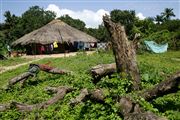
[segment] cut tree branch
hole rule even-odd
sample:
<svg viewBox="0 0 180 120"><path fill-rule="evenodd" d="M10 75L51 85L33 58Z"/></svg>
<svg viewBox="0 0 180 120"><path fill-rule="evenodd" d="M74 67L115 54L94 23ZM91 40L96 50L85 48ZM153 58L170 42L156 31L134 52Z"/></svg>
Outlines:
<svg viewBox="0 0 180 120"><path fill-rule="evenodd" d="M147 90L142 93L138 94L142 97L147 101L152 101L150 100L155 99L162 96L166 95L170 93L174 93L178 91L179 89L178 87L180 83L180 71L172 75L168 78L165 80L161 82L152 88Z"/></svg>
<svg viewBox="0 0 180 120"><path fill-rule="evenodd" d="M50 73L55 74L67 74L72 72L67 70L66 70L52 67L45 64L30 64L30 66L38 66L40 70Z"/></svg>
<svg viewBox="0 0 180 120"><path fill-rule="evenodd" d="M86 88L84 89L82 89L79 95L75 98L71 99L69 104L73 106L82 102L86 100L86 99L90 99L98 102L104 102L104 98L105 98L102 90L100 89L96 89L92 91L91 91Z"/></svg>
<svg viewBox="0 0 180 120"><path fill-rule="evenodd" d="M13 78L9 81L8 88L17 83L20 82L23 84L24 84L24 83L30 76L33 77L31 76L36 76L39 72L40 70L44 71L48 73L57 74L68 74L73 72L70 71L61 69L52 67L47 65L39 64L30 64L29 67L28 72L23 73L19 75L18 76Z"/></svg>
<svg viewBox="0 0 180 120"><path fill-rule="evenodd" d="M93 82L96 83L103 77L107 75L110 75L116 72L116 64L114 63L110 63L112 64L103 64L95 66L91 68L90 72L94 80Z"/></svg>
<svg viewBox="0 0 180 120"><path fill-rule="evenodd" d="M46 108L51 105L59 101L60 100L62 100L67 93L72 91L73 89L69 87L64 86L60 86L62 87L58 87L57 89L52 88L54 89L50 89L54 92L58 92L53 96L55 97L53 97L47 101L41 103L30 105L25 104L16 102L12 102L11 105L12 105L17 109L20 111L31 111L35 109L42 109ZM50 90L49 88L48 90Z"/></svg>

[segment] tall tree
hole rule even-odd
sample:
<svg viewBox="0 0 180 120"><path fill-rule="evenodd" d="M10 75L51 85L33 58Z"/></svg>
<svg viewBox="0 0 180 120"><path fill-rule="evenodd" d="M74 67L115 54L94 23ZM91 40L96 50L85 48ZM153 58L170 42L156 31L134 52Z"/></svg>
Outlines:
<svg viewBox="0 0 180 120"><path fill-rule="evenodd" d="M4 34L4 36L3 41L4 39L3 43L6 44L10 44L14 38L13 31L15 27L19 20L19 17L18 17L13 14L12 15L10 11L6 11L4 14L5 18L5 21L2 33Z"/></svg>
<svg viewBox="0 0 180 120"><path fill-rule="evenodd" d="M131 31L134 25L136 17L135 15L135 11L129 10L131 11L127 10L120 10L114 9L116 10L111 11L110 16L113 22L118 23L118 22L125 26L126 32L129 37L131 35Z"/></svg>
<svg viewBox="0 0 180 120"><path fill-rule="evenodd" d="M175 15L173 11L173 8L166 8L165 7L164 12L161 13L164 18L164 20L167 20L165 21L170 20L171 17L175 17Z"/></svg>
<svg viewBox="0 0 180 120"><path fill-rule="evenodd" d="M163 21L163 16L161 15L156 15L155 20L157 23L157 24L161 24Z"/></svg>
<svg viewBox="0 0 180 120"><path fill-rule="evenodd" d="M76 28L82 31L86 30L85 29L85 25L87 25L82 21L79 19L74 19L68 15L65 15L58 18L59 19L71 26Z"/></svg>
<svg viewBox="0 0 180 120"><path fill-rule="evenodd" d="M19 24L20 25L18 26L23 28L23 32L22 30L23 34L24 34L28 33L36 29L41 27L54 19L55 19L56 16L54 12L48 11L43 10L45 9L38 7L40 6L33 6L28 9L30 10L27 10L24 14L23 12L22 17Z"/></svg>

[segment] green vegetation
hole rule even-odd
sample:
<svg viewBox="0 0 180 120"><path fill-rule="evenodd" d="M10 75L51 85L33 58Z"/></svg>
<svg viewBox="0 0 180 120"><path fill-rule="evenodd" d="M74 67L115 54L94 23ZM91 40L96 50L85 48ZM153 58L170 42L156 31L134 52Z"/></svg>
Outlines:
<svg viewBox="0 0 180 120"><path fill-rule="evenodd" d="M33 60L31 59L24 58L18 57L14 57L16 58L9 58L6 60L1 61L0 63L0 67L6 67L15 65L27 62Z"/></svg>
<svg viewBox="0 0 180 120"><path fill-rule="evenodd" d="M43 72L41 72L34 78L28 80L23 88L20 88L19 84L15 85L10 91L1 90L0 99L0 104L7 103L13 100L24 103L31 104L39 103L47 100L53 96L45 92L44 88L48 86L61 86L65 85L74 87L76 90L72 92L67 94L63 100L55 104L51 105L46 109L42 110L35 110L29 113L25 112L19 112L13 108L5 112L0 112L0 118L3 119L63 119L67 120L82 119L96 119L107 120L111 119L114 120L118 119L121 120L117 107L115 103L115 95L125 95L131 83L129 80L123 80L118 77L115 73L112 78L104 77L96 86L92 82L91 77L88 73L88 70L93 66L98 64L109 63L114 62L114 58L111 52L107 53L100 52L99 54L88 55L88 56L84 53L79 53L77 56L65 58L58 58L44 59L35 63L46 63L51 62L50 65L56 67L72 70L74 72L73 75L54 75ZM169 75L180 69L179 62L171 58L179 59L180 53L178 52L171 51L166 53L160 54L152 54L146 53L138 56L138 61L141 74L143 88L149 88L163 80ZM151 103L145 102L144 100L137 97L137 99L142 106L146 109L154 112L159 115L164 116L171 120L175 120L180 118L180 106L180 92L171 94L159 98L155 100ZM78 95L81 88L87 88L91 89L98 88L103 88L104 92L107 97L105 102L109 104L102 104L94 102L89 100L74 107L69 106L68 103L70 99ZM28 66L26 65L15 70L1 74L4 77L0 77L0 88L3 88L8 82L8 80L27 70Z"/></svg>

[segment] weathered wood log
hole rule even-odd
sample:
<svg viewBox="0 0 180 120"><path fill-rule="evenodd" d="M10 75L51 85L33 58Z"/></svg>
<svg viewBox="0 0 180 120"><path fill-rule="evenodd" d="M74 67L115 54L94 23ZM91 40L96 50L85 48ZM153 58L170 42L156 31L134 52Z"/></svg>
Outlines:
<svg viewBox="0 0 180 120"><path fill-rule="evenodd" d="M88 90L85 88L86 89L82 89L79 95L75 98L71 99L69 104L73 106L82 102L86 99L89 94Z"/></svg>
<svg viewBox="0 0 180 120"><path fill-rule="evenodd" d="M116 72L116 64L114 63L110 63L112 64L103 64L95 66L91 68L90 72L94 80L93 82L96 83L103 77L107 75L110 75Z"/></svg>
<svg viewBox="0 0 180 120"><path fill-rule="evenodd" d="M10 108L10 104L4 104L0 105L0 112L4 111Z"/></svg>
<svg viewBox="0 0 180 120"><path fill-rule="evenodd" d="M41 103L30 105L25 104L16 102L12 102L11 105L12 105L17 109L20 111L31 111L35 109L43 109L48 107L48 106L53 104L59 101L60 100L62 100L67 93L72 91L73 89L69 87L63 86L62 87L58 87L57 89L57 93L53 96L55 97L53 97L47 101Z"/></svg>
<svg viewBox="0 0 180 120"><path fill-rule="evenodd" d="M46 91L54 93L57 93L59 89L60 88L54 87L46 87L45 90Z"/></svg>
<svg viewBox="0 0 180 120"><path fill-rule="evenodd" d="M9 86L8 84L9 87L17 83L18 82L23 81L27 79L31 76L32 76L34 75L29 72L26 72L19 75L20 76L15 77L9 81Z"/></svg>
<svg viewBox="0 0 180 120"><path fill-rule="evenodd" d="M55 74L68 74L72 72L67 70L66 70L52 67L45 64L30 64L30 66L38 66L40 70L50 73Z"/></svg>
<svg viewBox="0 0 180 120"><path fill-rule="evenodd" d="M124 116L124 120L167 120L167 119L160 117L153 113L149 111L144 111L143 109L139 107L139 104L133 101L129 98L125 97L121 97L123 98L120 98L118 102L120 110L120 113Z"/></svg>
<svg viewBox="0 0 180 120"><path fill-rule="evenodd" d="M86 88L84 89L82 89L79 95L75 98L71 99L69 104L73 106L82 102L86 100L87 99L96 100L94 101L100 102L104 102L104 98L105 98L102 90L100 89L96 89L92 91L91 91Z"/></svg>
<svg viewBox="0 0 180 120"><path fill-rule="evenodd" d="M178 91L179 90L178 85L180 85L180 71L176 73L170 76L170 77L156 85L152 88L144 91L145 92L140 93L139 95L145 99L147 101L152 101L150 100L155 99L162 96L166 95L170 93L174 93Z"/></svg>
<svg viewBox="0 0 180 120"><path fill-rule="evenodd" d="M125 31L124 26L120 25L122 24L112 22L108 16L106 15L107 16L103 16L103 21L105 26L109 32L112 39L111 39L113 51L115 58L117 68L117 72L121 73L122 77L128 77L132 79L133 81L133 90L139 90L140 88L140 76L139 71L136 60L136 52L134 47L128 40Z"/></svg>
<svg viewBox="0 0 180 120"><path fill-rule="evenodd" d="M105 97L102 89L96 89L92 91L90 91L90 99L94 100L101 103L104 102Z"/></svg>
<svg viewBox="0 0 180 120"><path fill-rule="evenodd" d="M21 84L25 84L24 83L28 78L36 75L39 71L39 67L37 66L29 66L28 72L23 73L21 74L16 77L15 77L10 80L9 81L8 88L17 83L17 82L21 82Z"/></svg>
<svg viewBox="0 0 180 120"><path fill-rule="evenodd" d="M50 73L55 74L68 74L73 72L70 71L61 69L52 67L47 65L39 64L30 64L29 67L28 72L23 73L19 75L18 76L13 78L9 81L8 88L9 88L13 85L19 82L21 82L22 86L26 80L30 77L35 76L39 73L40 70Z"/></svg>

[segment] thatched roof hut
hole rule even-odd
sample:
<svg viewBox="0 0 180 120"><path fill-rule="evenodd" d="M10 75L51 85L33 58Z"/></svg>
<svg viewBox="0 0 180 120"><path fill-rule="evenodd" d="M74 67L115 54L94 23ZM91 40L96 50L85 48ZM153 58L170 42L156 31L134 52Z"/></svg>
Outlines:
<svg viewBox="0 0 180 120"><path fill-rule="evenodd" d="M72 27L65 23L60 20L54 20L52 21L46 25L25 35L12 43L12 46L20 45L25 46L23 45L34 44L50 44L56 41L59 43L65 42L69 42L73 43L74 41L91 42L97 42L97 39L83 32Z"/></svg>

